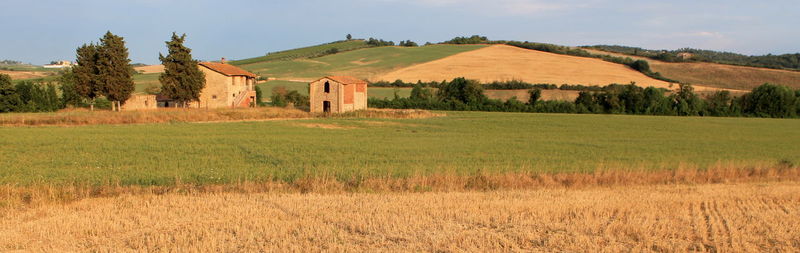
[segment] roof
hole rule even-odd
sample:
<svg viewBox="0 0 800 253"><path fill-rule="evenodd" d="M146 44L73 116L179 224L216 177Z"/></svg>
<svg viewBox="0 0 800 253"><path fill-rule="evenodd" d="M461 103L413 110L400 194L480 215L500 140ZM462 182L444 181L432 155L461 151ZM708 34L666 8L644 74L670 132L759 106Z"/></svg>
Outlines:
<svg viewBox="0 0 800 253"><path fill-rule="evenodd" d="M367 84L367 82L363 80L354 77L348 76L327 76L314 81L315 82L325 78L344 84Z"/></svg>
<svg viewBox="0 0 800 253"><path fill-rule="evenodd" d="M255 78L257 75L235 66L228 64L224 63L210 62L200 62L199 64L212 70L220 73L227 76L246 76Z"/></svg>

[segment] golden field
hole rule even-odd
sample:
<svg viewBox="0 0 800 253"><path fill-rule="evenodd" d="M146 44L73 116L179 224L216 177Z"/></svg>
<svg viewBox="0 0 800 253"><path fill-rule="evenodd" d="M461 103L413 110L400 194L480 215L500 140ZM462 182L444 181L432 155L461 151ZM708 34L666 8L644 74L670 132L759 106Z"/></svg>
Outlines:
<svg viewBox="0 0 800 253"><path fill-rule="evenodd" d="M474 176L443 175L400 179L371 179L356 188L333 179L309 178L290 184L276 182L217 185L178 185L169 187L113 186L0 186L0 229L0 251L170 251L193 252L247 251L544 251L618 252L623 251L705 251L710 252L797 251L800 247L800 167L734 169L720 167L707 170L686 169L669 172L606 171L593 173L527 174L490 174Z"/></svg>
<svg viewBox="0 0 800 253"><path fill-rule="evenodd" d="M712 252L797 251L800 246L800 183L787 182L693 185L689 184L520 190L408 193L340 193L330 194L270 193L128 194L107 198L91 198L65 204L51 204L5 212L0 223L0 250L45 251L118 251L122 250L203 252L214 251L566 251L594 252L645 251L708 251Z"/></svg>
<svg viewBox="0 0 800 253"><path fill-rule="evenodd" d="M794 71L751 67L709 63L673 63L660 61L637 56L633 56L591 49L581 48L595 55L609 55L621 57L629 57L648 61L653 71L659 72L665 77L688 83L695 85L736 90L750 90L762 84L767 83L786 85L795 89L800 88L800 72Z"/></svg>
<svg viewBox="0 0 800 253"><path fill-rule="evenodd" d="M373 79L391 81L400 79L406 82L448 80L459 77L479 80L483 82L518 80L533 83L597 85L604 86L612 83L625 84L635 82L641 86L652 86L662 88L672 88L669 83L650 78L639 72L620 64L608 62L598 59L563 55L519 48L505 45L494 45L487 47L458 54L441 59L404 68L387 73ZM704 90L708 88L697 86L696 90Z"/></svg>

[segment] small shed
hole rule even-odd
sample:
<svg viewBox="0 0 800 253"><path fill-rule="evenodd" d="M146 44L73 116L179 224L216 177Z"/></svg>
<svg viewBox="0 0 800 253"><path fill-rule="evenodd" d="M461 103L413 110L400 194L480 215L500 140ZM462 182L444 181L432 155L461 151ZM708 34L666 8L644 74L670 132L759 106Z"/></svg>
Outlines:
<svg viewBox="0 0 800 253"><path fill-rule="evenodd" d="M309 87L310 111L316 113L324 112L327 113L340 113L367 109L367 82L358 78L347 76L326 76L310 83Z"/></svg>

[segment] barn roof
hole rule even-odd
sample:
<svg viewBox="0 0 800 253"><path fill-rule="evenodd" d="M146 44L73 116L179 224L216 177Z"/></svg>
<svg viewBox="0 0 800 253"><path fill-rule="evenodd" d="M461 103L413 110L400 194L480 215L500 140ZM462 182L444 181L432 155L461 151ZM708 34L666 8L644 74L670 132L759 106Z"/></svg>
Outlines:
<svg viewBox="0 0 800 253"><path fill-rule="evenodd" d="M235 66L228 64L224 63L210 62L200 62L199 64L212 70L220 73L227 76L246 76L254 78L258 76L257 75Z"/></svg>
<svg viewBox="0 0 800 253"><path fill-rule="evenodd" d="M327 76L314 81L315 82L325 78L344 84L367 84L367 82L358 78L349 76Z"/></svg>

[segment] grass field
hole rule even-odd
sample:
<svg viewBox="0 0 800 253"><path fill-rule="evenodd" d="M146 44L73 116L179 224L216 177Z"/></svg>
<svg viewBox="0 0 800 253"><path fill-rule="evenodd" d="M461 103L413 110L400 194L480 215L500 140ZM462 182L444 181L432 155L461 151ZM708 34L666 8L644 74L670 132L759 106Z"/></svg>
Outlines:
<svg viewBox="0 0 800 253"><path fill-rule="evenodd" d="M800 227L800 184L794 182L710 185L669 185L576 189L545 189L525 191L324 194L238 193L208 194L148 194L88 199L66 204L47 205L29 209L12 209L0 219L0 251L160 251L168 250L195 252L260 251L325 251L510 252L630 252L795 252L799 249Z"/></svg>
<svg viewBox="0 0 800 253"><path fill-rule="evenodd" d="M302 58L307 58L319 55L331 49L335 48L340 52L350 51L352 50L369 47L364 40L353 40L349 41L343 41L313 46L294 49L270 53L264 56L233 61L229 62L234 65L243 65L275 61L284 61Z"/></svg>
<svg viewBox="0 0 800 253"><path fill-rule="evenodd" d="M740 90L750 90L764 83L769 83L785 85L795 89L800 88L800 71L777 70L773 69L749 67L730 65L711 63L672 63L654 60L642 57L633 56L590 49L584 49L594 54L603 55L609 55L623 57L629 57L648 61L653 71L659 72L666 77L695 85Z"/></svg>
<svg viewBox="0 0 800 253"><path fill-rule="evenodd" d="M459 53L473 50L484 47L484 45L432 45L420 47L382 47L361 49L312 59L298 59L290 61L272 61L244 64L238 65L247 70L262 76L273 77L284 79L302 79L309 80L328 75L350 75L365 79L371 79L379 74L405 67L438 59Z"/></svg>
<svg viewBox="0 0 800 253"><path fill-rule="evenodd" d="M169 185L179 181L200 184L266 180L291 181L308 176L328 176L347 181L373 177L400 177L447 173L471 175L477 173L591 171L597 169L639 169L650 170L713 166L719 163L735 166L774 165L783 160L794 164L800 160L799 120L739 118L650 117L646 116L532 114L509 113L447 112L448 116L439 118L399 120L333 118L306 120L202 124L192 123L67 127L2 127L0 145L0 184L71 183L141 185Z"/></svg>
<svg viewBox="0 0 800 253"><path fill-rule="evenodd" d="M161 85L159 78L161 74L160 73L138 74L138 73L133 75L133 78L135 86L135 92L140 93L145 92L147 88L152 86L156 87L160 87Z"/></svg>

